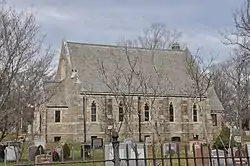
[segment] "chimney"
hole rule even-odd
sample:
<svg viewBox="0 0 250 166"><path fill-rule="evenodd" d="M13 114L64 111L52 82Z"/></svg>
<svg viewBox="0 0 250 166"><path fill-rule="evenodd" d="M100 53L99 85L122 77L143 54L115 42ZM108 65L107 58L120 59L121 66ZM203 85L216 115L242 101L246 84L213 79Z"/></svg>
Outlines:
<svg viewBox="0 0 250 166"><path fill-rule="evenodd" d="M179 43L175 42L174 44L173 42L172 49L173 50L180 50L180 46Z"/></svg>
<svg viewBox="0 0 250 166"><path fill-rule="evenodd" d="M76 70L72 69L71 79L75 78L77 75L77 70L75 69Z"/></svg>

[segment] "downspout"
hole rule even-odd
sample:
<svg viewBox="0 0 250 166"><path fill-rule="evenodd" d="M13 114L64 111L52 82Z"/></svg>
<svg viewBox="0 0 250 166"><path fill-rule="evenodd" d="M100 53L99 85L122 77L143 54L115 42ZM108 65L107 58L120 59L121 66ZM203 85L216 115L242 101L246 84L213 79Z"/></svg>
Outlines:
<svg viewBox="0 0 250 166"><path fill-rule="evenodd" d="M48 124L47 118L48 116L47 109L46 107L45 114L45 142L48 143L48 138L47 129L47 124L48 126L47 122ZM32 128L32 130L33 130L33 129Z"/></svg>
<svg viewBox="0 0 250 166"><path fill-rule="evenodd" d="M139 125L138 123L139 129L138 127L139 137L139 142L142 142L141 134L142 136L141 131L141 98L139 95L138 100L138 119L139 117L138 121Z"/></svg>
<svg viewBox="0 0 250 166"><path fill-rule="evenodd" d="M87 97L86 99L86 94L84 94L83 99L83 116L84 130L84 143L86 143L87 139L86 123L86 103Z"/></svg>

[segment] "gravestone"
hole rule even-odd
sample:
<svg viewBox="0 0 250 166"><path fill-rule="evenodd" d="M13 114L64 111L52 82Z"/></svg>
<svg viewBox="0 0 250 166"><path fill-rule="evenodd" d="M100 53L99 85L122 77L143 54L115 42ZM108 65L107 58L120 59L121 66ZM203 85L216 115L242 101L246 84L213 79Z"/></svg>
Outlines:
<svg viewBox="0 0 250 166"><path fill-rule="evenodd" d="M39 145L37 148L39 156L40 154L44 154L44 149L42 145Z"/></svg>
<svg viewBox="0 0 250 166"><path fill-rule="evenodd" d="M218 150L218 156L217 153L216 149L213 149L211 152L211 157L213 157L212 160L212 165L215 166L220 166L218 165L223 166L225 166L226 165L225 160L225 155L223 150ZM218 161L219 158L219 163Z"/></svg>
<svg viewBox="0 0 250 166"><path fill-rule="evenodd" d="M129 166L135 166L136 164L136 156L134 143L127 143L129 144L124 143L120 143L119 148L119 155L120 159L130 159L129 162ZM147 147L143 145L145 144L139 144L138 142L137 147L137 152L138 164L141 166L146 166L147 162L145 162L144 158L148 156ZM114 153L112 144L106 144L105 147L105 160L113 160L114 156L113 151ZM115 164L111 161L109 161L104 164L107 166L112 166ZM124 160L121 160L120 166L121 165L126 166L127 164L128 163ZM145 155L144 153L144 147L147 149L145 149L146 153ZM127 152L126 150L128 150L128 153ZM127 146L128 148L125 147ZM128 154L128 156L126 155Z"/></svg>
<svg viewBox="0 0 250 166"><path fill-rule="evenodd" d="M103 147L103 139L101 138L96 138L92 140L92 145L94 149L95 147L95 149Z"/></svg>
<svg viewBox="0 0 250 166"><path fill-rule="evenodd" d="M33 145L29 147L28 150L28 160L31 161L35 161L36 152L38 148L39 147Z"/></svg>
<svg viewBox="0 0 250 166"><path fill-rule="evenodd" d="M166 155L173 154L177 152L177 144L175 143L164 143L163 147L163 151L164 155Z"/></svg>
<svg viewBox="0 0 250 166"><path fill-rule="evenodd" d="M246 136L250 136L250 131L248 130L249 131L245 131Z"/></svg>
<svg viewBox="0 0 250 166"><path fill-rule="evenodd" d="M133 140L130 138L128 138L124 140L124 143L127 144L133 144Z"/></svg>
<svg viewBox="0 0 250 166"><path fill-rule="evenodd" d="M20 142L15 142L9 141L8 143L7 141L7 146L5 152L7 162L8 161L17 161L15 160L19 159L20 153Z"/></svg>
<svg viewBox="0 0 250 166"><path fill-rule="evenodd" d="M202 164L202 160L201 156L202 158L201 147L202 146L200 142L194 142L194 146L193 144L195 152L193 152L195 155L197 159L196 160L196 164L197 166L201 166Z"/></svg>
<svg viewBox="0 0 250 166"><path fill-rule="evenodd" d="M209 163L209 158L208 160L209 155L208 152L208 148L203 146L202 142L197 141L192 143L195 143L193 144L194 148L193 155L195 155L196 159L196 165L198 166L202 166L204 162L204 165L208 165Z"/></svg>
<svg viewBox="0 0 250 166"><path fill-rule="evenodd" d="M62 159L63 152L63 148L59 146L55 148L55 150L58 154L59 155L59 159L63 160Z"/></svg>
<svg viewBox="0 0 250 166"><path fill-rule="evenodd" d="M247 148L246 150L248 151L248 155L250 158L250 142L246 142Z"/></svg>
<svg viewBox="0 0 250 166"><path fill-rule="evenodd" d="M53 163L51 161L51 156L46 154L40 154L42 155L37 155L35 158L35 165L44 166L51 166L47 164L49 163Z"/></svg>
<svg viewBox="0 0 250 166"><path fill-rule="evenodd" d="M238 166L243 166L247 165L247 161L245 157L246 156L244 151L240 149L235 149L234 153L235 159L235 164L236 166L240 165Z"/></svg>

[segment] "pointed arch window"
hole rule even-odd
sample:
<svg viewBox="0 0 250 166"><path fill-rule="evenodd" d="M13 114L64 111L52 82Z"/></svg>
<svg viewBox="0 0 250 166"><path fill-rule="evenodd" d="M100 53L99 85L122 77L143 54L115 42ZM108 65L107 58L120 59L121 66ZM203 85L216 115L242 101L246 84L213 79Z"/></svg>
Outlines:
<svg viewBox="0 0 250 166"><path fill-rule="evenodd" d="M169 120L170 122L174 122L174 110L172 102L171 102L169 106Z"/></svg>
<svg viewBox="0 0 250 166"><path fill-rule="evenodd" d="M96 103L93 101L91 105L91 120L92 122L96 122L97 120L97 116Z"/></svg>
<svg viewBox="0 0 250 166"><path fill-rule="evenodd" d="M107 111L108 115L112 115L113 111L112 108L113 110L112 103L112 99L108 99L107 104Z"/></svg>
<svg viewBox="0 0 250 166"><path fill-rule="evenodd" d="M197 105L195 103L193 106L193 122L197 122L198 120L198 116Z"/></svg>
<svg viewBox="0 0 250 166"><path fill-rule="evenodd" d="M146 103L144 107L145 115L145 121L149 121L149 107L147 103Z"/></svg>
<svg viewBox="0 0 250 166"><path fill-rule="evenodd" d="M123 105L121 101L119 104L119 122L123 122L124 114L123 109Z"/></svg>

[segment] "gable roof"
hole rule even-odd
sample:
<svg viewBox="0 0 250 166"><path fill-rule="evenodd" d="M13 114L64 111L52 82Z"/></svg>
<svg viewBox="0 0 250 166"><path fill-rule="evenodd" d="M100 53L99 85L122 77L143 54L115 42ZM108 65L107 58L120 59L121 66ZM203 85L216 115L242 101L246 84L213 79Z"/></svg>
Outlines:
<svg viewBox="0 0 250 166"><path fill-rule="evenodd" d="M210 87L208 90L208 96L211 109L211 110L216 111L220 111L224 110L224 109L221 102L220 101L214 89L214 87Z"/></svg>
<svg viewBox="0 0 250 166"><path fill-rule="evenodd" d="M49 106L64 106L68 104L66 99L65 96L65 81L56 82L50 81L44 83L44 87L45 93L47 96L46 98L49 100L46 105Z"/></svg>
<svg viewBox="0 0 250 166"><path fill-rule="evenodd" d="M193 86L193 82L190 77L186 72L186 59L190 51L176 50L154 50L139 48L128 48L126 51L125 48L120 46L104 45L98 45L81 43L71 42L67 41L65 45L67 47L72 69L76 70L80 80L83 85L82 89L86 91L101 93L110 92L110 90L102 79L103 75L100 74L101 66L102 62L109 79L114 77L124 72L124 73L130 69L128 61L128 56L132 62L136 61L136 65L135 70L142 71L143 78L147 78L149 85L158 82L160 85L160 91L164 91L162 95L181 96L190 96ZM217 95L208 95L212 97L210 103L212 108L221 110L222 107ZM129 91L125 84L125 78L121 77L121 81L118 89L124 92ZM140 83L136 80L131 84L136 85ZM116 71L118 62L119 64L120 71ZM155 69L157 70L159 75L155 77L156 74ZM127 50L128 54L125 54Z"/></svg>
<svg viewBox="0 0 250 166"><path fill-rule="evenodd" d="M99 71L101 66L100 63L103 63L106 71L111 79L112 75L118 74L113 70L116 69L116 64L119 63L119 67L122 68L121 71L129 70L129 65L127 57L128 55L131 61L135 61L135 56L137 59L136 69L142 71L145 78L150 79L150 84L161 82L161 91L165 91L166 94L179 95L185 95L189 94L189 89L192 85L192 81L190 77L185 73L185 65L187 54L184 50L155 50L153 51L148 49L136 48L128 48L128 53L126 56L124 47L114 46L85 44L81 43L67 42L68 47L72 65L73 68L76 69L85 89L89 91L100 92L109 92L109 90L106 86L102 79ZM161 74L161 80L159 80L159 76L155 77L156 73L155 68L157 68L158 74ZM121 91L128 91L123 83L119 89L125 88ZM134 85L139 84L139 80L138 82L134 82Z"/></svg>

